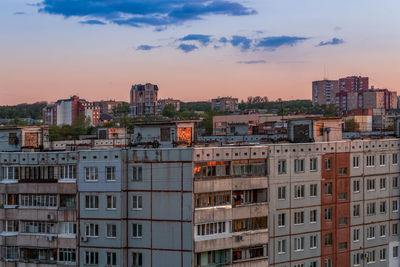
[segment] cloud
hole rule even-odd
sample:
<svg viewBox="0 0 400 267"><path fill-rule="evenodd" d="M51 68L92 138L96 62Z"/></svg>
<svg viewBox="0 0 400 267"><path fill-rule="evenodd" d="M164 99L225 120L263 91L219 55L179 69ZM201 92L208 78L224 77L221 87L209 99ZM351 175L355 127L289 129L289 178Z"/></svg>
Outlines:
<svg viewBox="0 0 400 267"><path fill-rule="evenodd" d="M243 51L249 50L251 46L252 40L244 36L232 36L232 39L228 42L230 42L232 46L241 48L242 52Z"/></svg>
<svg viewBox="0 0 400 267"><path fill-rule="evenodd" d="M103 25L107 24L99 20L85 20L87 21L82 21L78 22L81 24L94 25Z"/></svg>
<svg viewBox="0 0 400 267"><path fill-rule="evenodd" d="M266 50L274 50L282 46L293 46L301 42L310 39L306 37L288 36L273 36L271 37L266 37L258 41L257 42L255 46L258 48L262 48Z"/></svg>
<svg viewBox="0 0 400 267"><path fill-rule="evenodd" d="M328 41L322 41L317 45L318 47L332 45L339 45L344 43L344 41L345 40L341 39L335 37Z"/></svg>
<svg viewBox="0 0 400 267"><path fill-rule="evenodd" d="M23 15L26 13L24 12L14 12L14 15Z"/></svg>
<svg viewBox="0 0 400 267"><path fill-rule="evenodd" d="M183 41L198 41L201 45L206 46L211 42L211 37L210 35L194 34L190 34L178 40Z"/></svg>
<svg viewBox="0 0 400 267"><path fill-rule="evenodd" d="M343 29L339 26L338 26L334 27L335 32L336 31L339 31Z"/></svg>
<svg viewBox="0 0 400 267"><path fill-rule="evenodd" d="M268 62L264 60L249 60L247 61L239 61L236 63L241 64L265 64Z"/></svg>
<svg viewBox="0 0 400 267"><path fill-rule="evenodd" d="M191 44L181 44L176 48L180 50L181 50L186 53L192 52L193 51L199 48L195 45Z"/></svg>
<svg viewBox="0 0 400 267"><path fill-rule="evenodd" d="M257 13L255 10L244 5L238 0L150 0L146 1L140 0L115 0L111 1L99 0L43 0L38 4L39 12L54 15L60 15L67 18L72 17L80 17L89 20L97 20L110 23L114 23L118 25L125 25L134 27L153 26L157 27L182 24L188 21L201 20L206 16L215 15L242 16L253 15Z"/></svg>
<svg viewBox="0 0 400 267"><path fill-rule="evenodd" d="M160 46L142 45L140 45L135 49L138 50L145 51L149 51L156 48L159 48Z"/></svg>

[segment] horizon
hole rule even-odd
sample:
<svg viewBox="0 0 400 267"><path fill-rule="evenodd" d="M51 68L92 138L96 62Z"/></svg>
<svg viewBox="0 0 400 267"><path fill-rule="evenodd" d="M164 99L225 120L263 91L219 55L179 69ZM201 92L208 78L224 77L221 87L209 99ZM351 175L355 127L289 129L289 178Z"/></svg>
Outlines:
<svg viewBox="0 0 400 267"><path fill-rule="evenodd" d="M160 85L159 97L178 99L185 102L228 96L245 99L249 96L266 96L270 99L311 99L311 82L325 78L336 79L347 76L358 75L370 77L370 84L396 91L400 81L396 68L400 56L396 49L400 44L400 37L390 30L400 25L395 11L400 8L398 1L392 0L382 2L357 0L350 2L341 0L333 3L325 3L315 0L300 3L294 0L282 2L252 0L243 2L238 0L220 1L190 0L157 1L142 3L137 0L125 1L124 8L104 1L99 12L92 1L83 1L74 8L65 1L39 0L34 3L27 0L5 0L0 3L0 19L4 36L0 71L1 105L43 101L52 102L64 96L77 94L93 101L104 99L114 99L129 101L130 84L148 82ZM374 14L373 20L369 15L372 10Z"/></svg>

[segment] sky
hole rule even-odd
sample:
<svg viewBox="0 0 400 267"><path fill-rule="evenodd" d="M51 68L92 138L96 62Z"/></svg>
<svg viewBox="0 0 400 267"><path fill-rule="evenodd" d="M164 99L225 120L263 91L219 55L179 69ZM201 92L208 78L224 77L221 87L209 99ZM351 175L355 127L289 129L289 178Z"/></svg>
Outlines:
<svg viewBox="0 0 400 267"><path fill-rule="evenodd" d="M90 101L112 99L128 101L131 85L148 82L158 84L160 99L168 97L185 101L209 100L219 96L230 96L245 100L249 96L267 96L270 100L283 99L311 99L311 81L326 78L335 79L352 75L370 76L370 85L397 91L400 84L400 21L398 17L400 10L400 1L396 0L326 0L114 0L0 0L0 105L9 105L42 101L52 102L75 94Z"/></svg>

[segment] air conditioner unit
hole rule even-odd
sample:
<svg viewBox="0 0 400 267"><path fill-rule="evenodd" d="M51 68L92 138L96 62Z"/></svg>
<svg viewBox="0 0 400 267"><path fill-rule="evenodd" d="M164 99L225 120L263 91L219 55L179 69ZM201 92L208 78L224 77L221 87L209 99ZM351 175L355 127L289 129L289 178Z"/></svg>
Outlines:
<svg viewBox="0 0 400 267"><path fill-rule="evenodd" d="M88 240L89 239L85 236L81 236L80 241L83 242L87 242Z"/></svg>
<svg viewBox="0 0 400 267"><path fill-rule="evenodd" d="M47 236L47 240L50 242L54 240L55 238L55 236Z"/></svg>
<svg viewBox="0 0 400 267"><path fill-rule="evenodd" d="M49 219L47 220L54 221L55 219L55 214L51 213L52 214L48 214L47 218Z"/></svg>
<svg viewBox="0 0 400 267"><path fill-rule="evenodd" d="M243 237L241 236L235 236L235 241L238 242L243 240Z"/></svg>

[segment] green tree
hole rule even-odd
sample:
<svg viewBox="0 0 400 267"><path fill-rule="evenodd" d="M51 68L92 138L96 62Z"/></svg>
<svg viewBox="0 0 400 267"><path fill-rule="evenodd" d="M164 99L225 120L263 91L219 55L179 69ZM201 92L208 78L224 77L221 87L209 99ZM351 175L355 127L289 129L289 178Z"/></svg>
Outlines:
<svg viewBox="0 0 400 267"><path fill-rule="evenodd" d="M352 119L345 120L345 129L343 129L347 132L355 132L359 131L359 125L355 120L354 118L350 118Z"/></svg>
<svg viewBox="0 0 400 267"><path fill-rule="evenodd" d="M166 104L162 112L162 115L169 118L173 118L176 117L177 113L174 105L170 104Z"/></svg>
<svg viewBox="0 0 400 267"><path fill-rule="evenodd" d="M123 102L125 103L120 104L115 107L113 107L112 111L113 115L118 117L121 116L129 115L130 113L130 107L129 103Z"/></svg>

